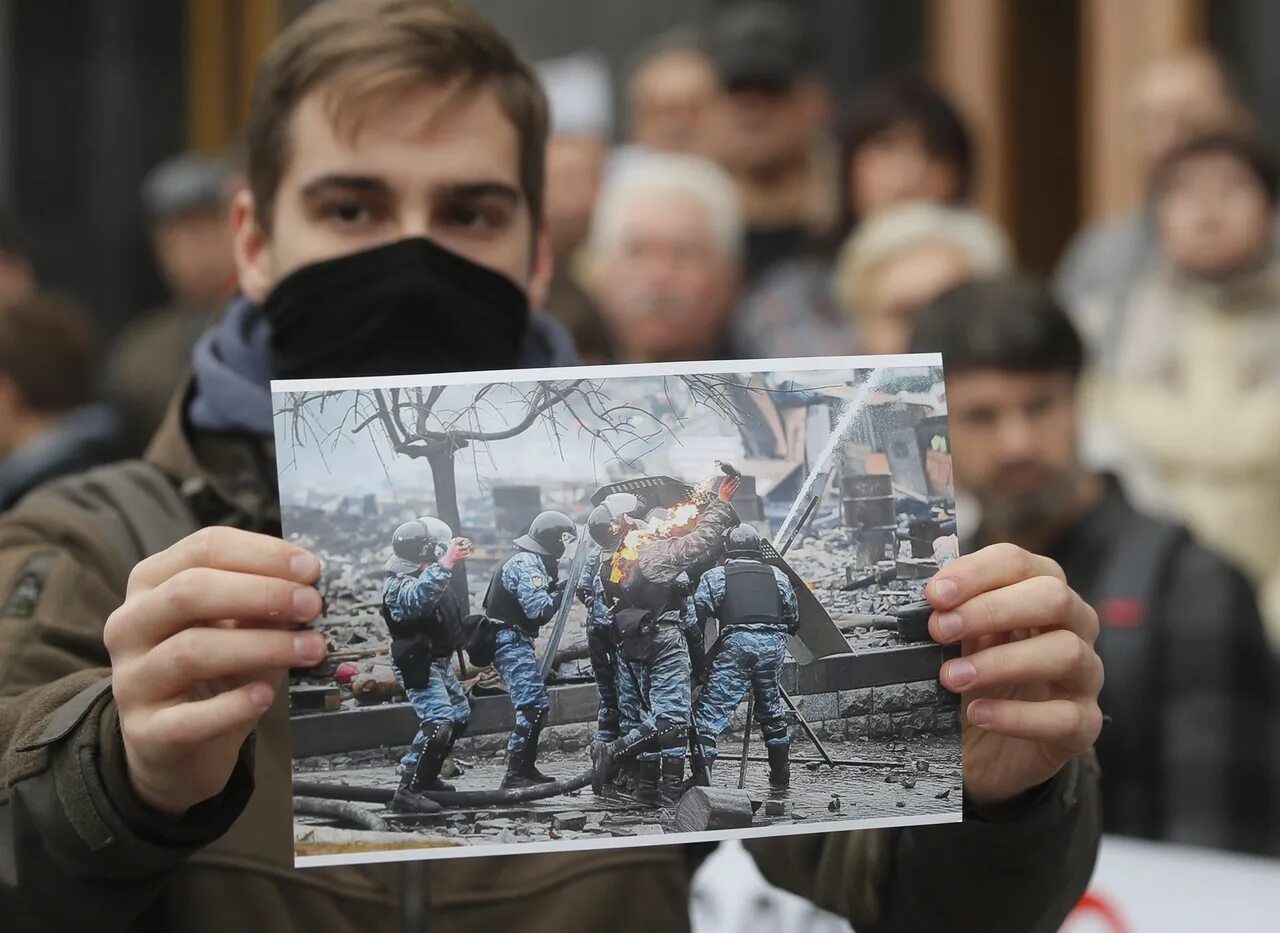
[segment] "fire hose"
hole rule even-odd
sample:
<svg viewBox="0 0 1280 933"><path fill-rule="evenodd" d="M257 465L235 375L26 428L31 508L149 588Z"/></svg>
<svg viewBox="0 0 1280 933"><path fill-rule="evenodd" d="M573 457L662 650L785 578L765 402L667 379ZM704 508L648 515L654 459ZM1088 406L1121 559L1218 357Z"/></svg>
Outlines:
<svg viewBox="0 0 1280 933"><path fill-rule="evenodd" d="M522 803L566 794L594 783L597 769L593 766L574 776L547 783L518 788L468 791L446 791L424 790L419 794L445 807L472 807ZM329 800L339 800L387 805L395 795L394 789L293 780L293 796ZM653 732L633 733L621 740L610 758L612 764L637 755L652 743Z"/></svg>
<svg viewBox="0 0 1280 933"><path fill-rule="evenodd" d="M355 806L344 800L331 798L319 799L313 796L306 796L296 793L293 803L293 812L298 815L320 816L342 820L361 829L386 832L391 830L390 826L375 813Z"/></svg>
<svg viewBox="0 0 1280 933"><path fill-rule="evenodd" d="M588 786L593 780L595 769L591 768L575 776L548 783L518 788L469 791L445 791L423 790L419 795L446 807L466 807L521 803L565 794ZM395 789L294 780L293 795L320 799L389 804L394 795Z"/></svg>

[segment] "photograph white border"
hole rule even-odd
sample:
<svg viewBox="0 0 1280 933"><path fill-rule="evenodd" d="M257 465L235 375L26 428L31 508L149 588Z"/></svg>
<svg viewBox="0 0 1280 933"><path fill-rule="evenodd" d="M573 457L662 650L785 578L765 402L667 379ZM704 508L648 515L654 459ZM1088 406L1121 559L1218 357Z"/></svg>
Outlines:
<svg viewBox="0 0 1280 933"><path fill-rule="evenodd" d="M410 861L560 853L574 851L594 851L624 848L664 846L858 831L916 826L955 824L963 821L962 811L948 813L859 820L844 820L720 830L679 832L633 836L613 836L591 839L555 840L544 842L520 842L471 845L429 845L417 848L400 848L326 855L296 855L297 839L294 840L294 868Z"/></svg>
<svg viewBox="0 0 1280 933"><path fill-rule="evenodd" d="M514 382L543 382L574 378L608 379L700 374L764 373L850 369L857 370L938 366L943 366L941 353L931 353L764 359L594 365L522 369L311 379L271 380L271 393L322 391L385 389L413 386L443 386Z"/></svg>
<svg viewBox="0 0 1280 933"><path fill-rule="evenodd" d="M578 378L609 379L701 374L768 373L912 368L944 365L940 352L929 353L620 364L315 379L271 380L271 393L386 389L419 386L453 386L504 382L529 383ZM661 835L609 836L600 838L462 845L431 845L318 855L298 855L298 839L293 840L295 868L569 852L612 850L622 848L662 846L958 823L964 819L960 807L950 812L860 819L824 820L737 829L665 833Z"/></svg>

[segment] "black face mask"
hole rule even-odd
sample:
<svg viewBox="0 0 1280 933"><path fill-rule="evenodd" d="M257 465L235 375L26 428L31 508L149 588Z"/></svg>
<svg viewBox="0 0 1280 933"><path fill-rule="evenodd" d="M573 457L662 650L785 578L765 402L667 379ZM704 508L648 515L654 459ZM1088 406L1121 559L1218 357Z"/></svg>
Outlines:
<svg viewBox="0 0 1280 933"><path fill-rule="evenodd" d="M279 281L261 308L271 328L270 352L272 377L279 379L398 375L516 368L530 315L527 297L510 279L422 238L412 238L303 267Z"/></svg>

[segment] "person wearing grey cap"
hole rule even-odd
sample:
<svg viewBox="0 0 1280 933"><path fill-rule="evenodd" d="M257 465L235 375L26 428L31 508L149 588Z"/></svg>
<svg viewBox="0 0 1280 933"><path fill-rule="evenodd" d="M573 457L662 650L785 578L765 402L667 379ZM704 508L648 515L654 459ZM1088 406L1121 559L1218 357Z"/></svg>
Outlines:
<svg viewBox="0 0 1280 933"><path fill-rule="evenodd" d="M776 263L808 251L838 221L837 156L826 131L832 105L827 87L815 70L807 23L791 5L775 0L747 0L718 8L706 23L704 41L720 83L708 118L708 154L733 175L747 221L746 266L749 280Z"/></svg>
<svg viewBox="0 0 1280 933"><path fill-rule="evenodd" d="M160 423L175 388L188 373L192 348L216 309L230 296L235 272L231 238L224 210L235 178L224 161L193 153L183 153L162 161L147 174L141 186L141 200L149 225L156 266L171 296L168 304L145 314L121 335L112 353L107 372L108 386L126 414L131 444L141 451Z"/></svg>

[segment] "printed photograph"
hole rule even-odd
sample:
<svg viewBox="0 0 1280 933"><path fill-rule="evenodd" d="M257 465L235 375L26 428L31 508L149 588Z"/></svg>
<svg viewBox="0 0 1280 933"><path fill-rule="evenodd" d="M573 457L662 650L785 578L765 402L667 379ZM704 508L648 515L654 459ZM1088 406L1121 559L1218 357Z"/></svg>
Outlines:
<svg viewBox="0 0 1280 933"><path fill-rule="evenodd" d="M958 697L938 684L939 666L954 652L929 640L923 587L959 550L941 357L916 355L580 368L530 372L278 382L272 388L284 535L320 556L325 609L316 623L330 652L320 667L290 672L295 861L301 865L582 849L959 821L963 803Z"/></svg>

